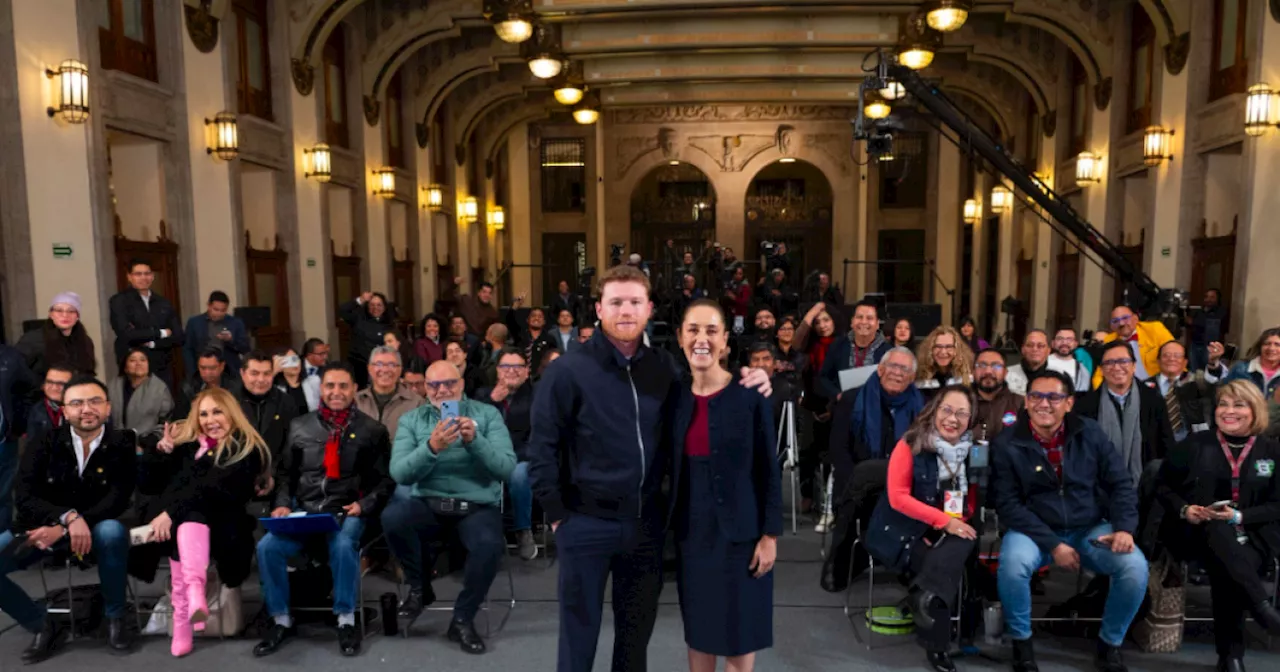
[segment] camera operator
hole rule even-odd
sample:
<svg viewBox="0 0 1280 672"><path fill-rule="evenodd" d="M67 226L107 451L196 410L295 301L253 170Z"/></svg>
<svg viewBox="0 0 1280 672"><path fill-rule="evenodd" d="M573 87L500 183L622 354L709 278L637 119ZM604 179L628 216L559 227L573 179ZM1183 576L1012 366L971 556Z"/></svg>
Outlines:
<svg viewBox="0 0 1280 672"><path fill-rule="evenodd" d="M786 271L781 268L774 268L760 280L760 301L768 304L776 315L796 312L798 305L798 296L788 283Z"/></svg>
<svg viewBox="0 0 1280 672"><path fill-rule="evenodd" d="M818 293L817 301L828 305L839 306L844 306L844 298L840 289L832 284L830 273L822 272L818 275L817 293Z"/></svg>
<svg viewBox="0 0 1280 672"><path fill-rule="evenodd" d="M761 253L765 258L765 267L767 271L771 273L775 269L780 269L785 273L787 277L791 277L792 266L787 253L787 247L785 242L777 242L763 241L760 246Z"/></svg>

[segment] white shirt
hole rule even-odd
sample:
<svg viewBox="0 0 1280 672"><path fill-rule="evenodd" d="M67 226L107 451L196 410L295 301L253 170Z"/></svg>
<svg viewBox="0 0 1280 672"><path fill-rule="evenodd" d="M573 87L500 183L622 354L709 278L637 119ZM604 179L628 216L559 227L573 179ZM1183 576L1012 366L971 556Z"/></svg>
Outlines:
<svg viewBox="0 0 1280 672"><path fill-rule="evenodd" d="M99 429L99 432L96 437L91 440L86 454L84 447L83 441L77 432L72 430L71 435L74 451L78 466L79 475L82 477L88 462L91 457L93 452L97 450L105 436L105 427Z"/></svg>
<svg viewBox="0 0 1280 672"><path fill-rule="evenodd" d="M143 302L145 307L149 312L149 303L151 296L150 290L145 293L139 291L139 295Z"/></svg>

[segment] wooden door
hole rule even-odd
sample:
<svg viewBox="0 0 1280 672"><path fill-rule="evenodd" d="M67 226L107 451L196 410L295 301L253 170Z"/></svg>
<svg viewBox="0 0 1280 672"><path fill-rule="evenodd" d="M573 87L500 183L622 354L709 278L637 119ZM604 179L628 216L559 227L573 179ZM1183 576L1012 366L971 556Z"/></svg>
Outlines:
<svg viewBox="0 0 1280 672"><path fill-rule="evenodd" d="M1079 272L1080 254L1073 249L1070 253L1064 252L1059 254L1057 258L1057 267L1056 280L1058 284L1054 326L1058 328L1071 327L1076 329L1076 324L1079 283Z"/></svg>
<svg viewBox="0 0 1280 672"><path fill-rule="evenodd" d="M281 249L279 237L276 237L275 250L261 250L253 248L246 230L246 267L249 306L269 308L270 323L253 331L254 347L271 353L278 348L291 346L291 318L288 279L288 253Z"/></svg>
<svg viewBox="0 0 1280 672"><path fill-rule="evenodd" d="M339 337L339 352L331 355L332 359L345 358L350 348L351 335L349 325L338 316L338 306L359 296L362 290L361 285L361 258L356 256L341 256L331 252L331 260L333 275L333 293L335 303L334 307Z"/></svg>
<svg viewBox="0 0 1280 672"><path fill-rule="evenodd" d="M1192 240L1193 254L1193 267L1189 301L1197 306L1208 289L1219 289L1221 305L1230 306L1233 287L1236 244L1235 222L1232 232L1225 236L1209 238L1205 236L1202 222L1202 236Z"/></svg>
<svg viewBox="0 0 1280 672"><path fill-rule="evenodd" d="M569 283L571 292L577 292L579 285L579 271L586 266L586 235L582 233L543 233L542 238L542 262L547 266L541 270L542 280L541 286L542 290L541 303L550 304L553 298L558 292L558 283L563 280ZM548 316L550 320L554 320L554 316Z"/></svg>
<svg viewBox="0 0 1280 672"><path fill-rule="evenodd" d="M396 307L397 320L403 332L410 335L413 331L411 325L418 319L413 282L416 263L412 258L405 260L398 260L393 263L393 300Z"/></svg>
<svg viewBox="0 0 1280 672"><path fill-rule="evenodd" d="M176 242L169 238L166 223L162 220L159 225L160 233L156 241L137 241L126 238L121 234L118 222L115 242L117 281L117 291L125 291L131 287L127 278L130 262L135 259L143 260L151 266L154 276L152 291L169 300L183 325L187 316L183 313L177 273L179 248ZM175 383L184 379L187 374L180 349L170 350L170 364ZM104 344L104 352L113 352L111 344ZM110 339L114 343L114 333Z"/></svg>

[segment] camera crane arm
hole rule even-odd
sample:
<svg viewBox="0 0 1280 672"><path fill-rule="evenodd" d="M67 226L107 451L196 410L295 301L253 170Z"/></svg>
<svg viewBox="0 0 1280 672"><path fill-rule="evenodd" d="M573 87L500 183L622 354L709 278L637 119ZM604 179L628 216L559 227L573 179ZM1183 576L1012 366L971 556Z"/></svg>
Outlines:
<svg viewBox="0 0 1280 672"><path fill-rule="evenodd" d="M1178 305L1180 294L1173 290L1163 290L1149 276L1123 256L1115 245L1071 208L1067 201L1010 155L1007 149L976 125L941 92L938 86L928 83L915 71L893 61L892 57L882 54L881 69L889 78L900 83L917 102L963 138L976 153L985 159L1073 235L1104 263L1113 269L1118 280L1132 284L1142 295L1141 308L1163 312Z"/></svg>

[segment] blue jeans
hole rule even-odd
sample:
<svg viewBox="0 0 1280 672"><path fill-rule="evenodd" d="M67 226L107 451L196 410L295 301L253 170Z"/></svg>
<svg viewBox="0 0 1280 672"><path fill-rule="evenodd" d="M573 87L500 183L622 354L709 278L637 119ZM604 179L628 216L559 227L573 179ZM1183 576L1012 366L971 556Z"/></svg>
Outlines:
<svg viewBox="0 0 1280 672"><path fill-rule="evenodd" d="M528 462L518 462L511 475L508 486L511 498L513 510L513 530L518 531L526 531L531 529L533 497L528 474Z"/></svg>
<svg viewBox="0 0 1280 672"><path fill-rule="evenodd" d="M0 434L0 533L9 530L13 520L13 488L19 466L19 439L6 440Z"/></svg>
<svg viewBox="0 0 1280 672"><path fill-rule="evenodd" d="M1111 577L1110 588L1104 610L1099 637L1106 644L1118 647L1123 643L1127 630L1145 598L1148 578L1148 563L1142 552L1136 548L1128 554L1117 554L1108 549L1094 547L1089 540L1112 533L1112 526L1105 522L1090 528L1082 528L1058 535L1061 541L1077 551L1083 569ZM1051 554L1042 551L1027 535L1009 530L1002 542L998 574L998 591L1003 608L1007 633L1012 639L1021 641L1031 638L1031 600L1030 581L1033 574L1053 562Z"/></svg>
<svg viewBox="0 0 1280 672"><path fill-rule="evenodd" d="M333 578L333 613L340 615L354 613L359 599L360 564L359 553L360 543L365 527L364 518L348 517L343 520L341 531L325 534L329 553L328 562ZM288 574L288 561L302 552L309 538L268 533L256 544L261 585L265 603L271 617L289 615L290 600Z"/></svg>
<svg viewBox="0 0 1280 672"><path fill-rule="evenodd" d="M91 527L91 557L96 561L105 607L105 615L109 618L120 618L126 614L126 588L128 555L130 544L129 532L118 520L104 520ZM34 633L41 629L45 614L45 608L31 599L8 575L12 572L23 569L45 557L46 553L32 547L20 550L16 555L0 556L0 610L8 614L26 629ZM2 532L0 536L0 549L6 548L14 536L12 532ZM53 547L61 551L68 551L69 540L65 537Z"/></svg>

